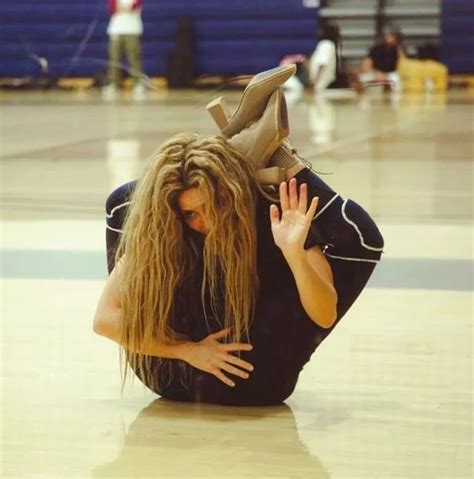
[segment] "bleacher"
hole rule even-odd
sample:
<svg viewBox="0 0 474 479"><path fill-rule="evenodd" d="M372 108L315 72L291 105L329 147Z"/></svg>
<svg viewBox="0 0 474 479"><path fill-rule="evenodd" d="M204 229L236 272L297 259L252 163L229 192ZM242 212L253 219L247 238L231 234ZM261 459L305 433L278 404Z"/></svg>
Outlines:
<svg viewBox="0 0 474 479"><path fill-rule="evenodd" d="M143 12L144 28L143 47L144 69L149 76L166 76L169 55L175 49L176 19L185 15L193 19L195 30L196 71L198 75L231 75L250 74L275 66L284 55L295 53L311 54L317 41L318 17L334 19L340 24L344 40L343 55L350 65L356 65L365 54L376 33L377 0L328 1L326 9L306 8L301 0L161 0L157 2L145 0ZM42 3L31 0L18 0L3 4L0 10L0 77L18 77L39 75L41 58L46 58L50 75L58 77L79 77L92 76L107 66L108 39L106 29L108 20L106 0L83 0L68 3L61 0L46 0ZM428 40L439 41L441 48L441 59L449 68L450 74L474 74L474 31L473 27L474 5L473 0L443 0L441 8L436 0L386 0L383 14L387 20L401 27L412 54L420 43Z"/></svg>
<svg viewBox="0 0 474 479"><path fill-rule="evenodd" d="M342 52L346 65L353 68L357 68L362 58L367 55L369 47L373 44L377 34L377 26L378 22L398 28L403 32L404 41L410 55L416 55L417 47L429 41L437 42L439 35L439 24L440 8L438 0L327 0L325 8L320 9L320 16L337 22L340 26L343 39L343 47Z"/></svg>
<svg viewBox="0 0 474 479"><path fill-rule="evenodd" d="M441 22L441 60L448 66L450 74L474 74L474 0L443 0Z"/></svg>
<svg viewBox="0 0 474 479"><path fill-rule="evenodd" d="M151 76L166 76L168 58L175 48L176 19L183 16L191 17L194 21L195 35L196 70L198 75L228 75L251 74L276 66L283 55L295 53L312 53L317 41L318 20L317 9L304 7L302 0L187 0L183 1L163 0L155 2L145 0L143 9L144 33L142 44L145 73ZM38 74L40 70L38 58L46 58L50 75L60 77L75 77L92 76L107 65L108 40L106 29L108 20L106 0L81 0L74 2L65 2L61 0L46 0L42 2L31 0L17 0L4 4L0 10L0 77L19 77Z"/></svg>

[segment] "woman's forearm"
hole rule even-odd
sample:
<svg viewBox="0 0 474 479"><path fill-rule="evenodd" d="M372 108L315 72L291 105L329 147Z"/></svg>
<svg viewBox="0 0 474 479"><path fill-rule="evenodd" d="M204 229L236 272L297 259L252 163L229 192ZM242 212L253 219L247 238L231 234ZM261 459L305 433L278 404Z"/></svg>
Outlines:
<svg viewBox="0 0 474 479"><path fill-rule="evenodd" d="M319 271L319 267L315 267L311 263L307 252L303 250L301 253L292 255L286 259L295 279L296 284L301 302L307 314L315 323L324 328L329 328L334 324L337 314L337 294L331 280Z"/></svg>
<svg viewBox="0 0 474 479"><path fill-rule="evenodd" d="M181 340L171 340L164 342L159 342L155 340L149 340L136 348L126 348L130 351L135 353L169 359L177 359L184 360L191 345L190 341L185 339ZM118 308L107 312L107 315L96 316L94 320L94 331L98 334L106 337L124 346L121 341L120 327L122 312L122 308Z"/></svg>

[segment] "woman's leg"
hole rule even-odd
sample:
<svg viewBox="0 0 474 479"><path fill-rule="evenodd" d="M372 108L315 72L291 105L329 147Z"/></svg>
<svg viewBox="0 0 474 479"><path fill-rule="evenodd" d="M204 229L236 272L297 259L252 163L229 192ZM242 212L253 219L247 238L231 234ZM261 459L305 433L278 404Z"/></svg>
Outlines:
<svg viewBox="0 0 474 479"><path fill-rule="evenodd" d="M320 198L317 211L313 220L313 226L321 237L324 247L324 252L331 266L334 278L335 287L338 294L337 322L341 319L357 298L365 286L381 256L384 244L383 238L377 226L365 210L352 200L345 200L336 193L315 173L308 169L304 169L296 177L299 183L306 182L308 186L309 197L317 196Z"/></svg>
<svg viewBox="0 0 474 479"><path fill-rule="evenodd" d="M109 53L108 76L108 80L109 84L117 88L120 86L120 64L122 49L122 40L120 35L114 35L109 37Z"/></svg>
<svg viewBox="0 0 474 479"><path fill-rule="evenodd" d="M142 55L141 50L140 35L124 35L124 45L127 58L130 70L130 73L133 79L133 85L136 86L142 81L143 72L142 69Z"/></svg>
<svg viewBox="0 0 474 479"><path fill-rule="evenodd" d="M131 202L130 198L136 184L136 180L125 184L119 187L111 193L106 202L106 237L107 259L108 270L109 274L113 269L115 265L115 253L120 237L121 232L128 208Z"/></svg>

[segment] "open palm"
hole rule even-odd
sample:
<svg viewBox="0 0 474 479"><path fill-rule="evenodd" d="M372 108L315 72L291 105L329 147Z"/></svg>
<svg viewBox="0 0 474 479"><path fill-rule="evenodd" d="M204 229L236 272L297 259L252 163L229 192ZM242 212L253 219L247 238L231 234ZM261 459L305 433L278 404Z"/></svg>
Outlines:
<svg viewBox="0 0 474 479"><path fill-rule="evenodd" d="M280 219L280 214L276 205L271 205L270 215L272 232L275 243L284 253L289 253L300 250L303 248L311 223L313 217L316 211L318 201L317 197L313 198L308 210L307 185L303 183L300 187L299 198L297 190L297 181L293 178L289 183L285 182L281 183L279 190L282 214Z"/></svg>

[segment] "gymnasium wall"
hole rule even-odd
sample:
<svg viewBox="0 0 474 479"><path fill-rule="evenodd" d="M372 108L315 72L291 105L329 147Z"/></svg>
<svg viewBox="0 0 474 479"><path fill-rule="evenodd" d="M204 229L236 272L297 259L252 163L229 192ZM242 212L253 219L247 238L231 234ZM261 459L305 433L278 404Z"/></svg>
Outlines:
<svg viewBox="0 0 474 479"><path fill-rule="evenodd" d="M227 75L250 74L276 66L283 55L294 53L311 53L316 45L318 20L316 8L305 8L302 0L144 0L143 15L144 26L143 47L144 71L151 76L166 75L169 54L174 50L177 17L191 16L195 23L195 39L196 69L198 75ZM4 1L0 11L0 77L14 77L37 75L40 71L40 58L45 58L48 62L50 74L57 77L91 76L107 65L107 0L46 0L40 2L33 0Z"/></svg>
<svg viewBox="0 0 474 479"><path fill-rule="evenodd" d="M443 0L442 4L441 27L441 60L448 66L450 74L474 74L474 0Z"/></svg>

